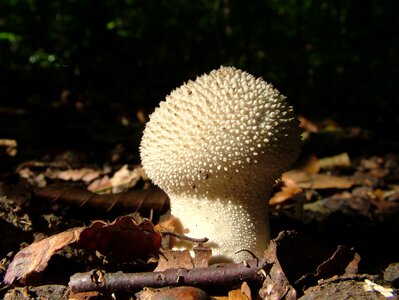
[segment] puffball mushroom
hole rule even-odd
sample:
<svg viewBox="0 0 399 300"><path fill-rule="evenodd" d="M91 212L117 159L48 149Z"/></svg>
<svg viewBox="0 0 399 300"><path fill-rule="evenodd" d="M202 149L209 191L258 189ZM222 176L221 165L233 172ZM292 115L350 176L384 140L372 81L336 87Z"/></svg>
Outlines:
<svg viewBox="0 0 399 300"><path fill-rule="evenodd" d="M194 81L189 81L171 92L155 111L150 115L150 119L145 128L141 142L140 150L143 167L150 179L168 194L171 204L171 213L180 220L187 236L195 238L208 238L215 261L238 261L252 257L247 250L258 256L262 256L270 239L267 202L275 181L296 159L299 153L301 141L299 123L284 96L270 84L243 71L235 68L223 66L199 77ZM189 247L185 241L174 244L177 249Z"/></svg>

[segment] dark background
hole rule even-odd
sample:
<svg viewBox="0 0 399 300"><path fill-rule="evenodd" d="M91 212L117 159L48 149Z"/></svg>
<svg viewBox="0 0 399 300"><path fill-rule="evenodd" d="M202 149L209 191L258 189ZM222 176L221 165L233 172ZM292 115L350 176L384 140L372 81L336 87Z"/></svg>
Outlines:
<svg viewBox="0 0 399 300"><path fill-rule="evenodd" d="M136 115L141 110L147 114L173 89L188 80L223 65L230 65L241 68L274 84L295 107L297 113L315 121L331 119L343 126L359 126L373 131L386 140L394 140L398 137L397 128L399 118L396 110L398 93L399 1L369 0L337 0L333 1L291 0L246 1L232 0L211 1L157 0L84 1L80 0L0 0L0 138L17 138L20 154L35 156L38 150L50 147L76 148L94 152L102 148L109 149L120 142L134 151L140 138L142 127Z"/></svg>

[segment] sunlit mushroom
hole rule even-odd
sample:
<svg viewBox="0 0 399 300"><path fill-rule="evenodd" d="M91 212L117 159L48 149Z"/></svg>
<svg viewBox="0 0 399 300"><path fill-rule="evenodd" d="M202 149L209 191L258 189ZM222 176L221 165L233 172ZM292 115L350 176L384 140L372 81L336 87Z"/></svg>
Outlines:
<svg viewBox="0 0 399 300"><path fill-rule="evenodd" d="M172 214L180 220L188 236L196 238L208 238L215 260L228 261L239 261L250 257L249 253L241 250L248 250L261 257L270 239L267 201L276 179L295 161L299 153L301 141L299 123L284 96L270 84L234 67L220 67L220 68L186 83L171 92L150 117L150 121L146 125L140 147L142 164L150 179L170 196ZM186 242L177 242L176 248L190 247Z"/></svg>

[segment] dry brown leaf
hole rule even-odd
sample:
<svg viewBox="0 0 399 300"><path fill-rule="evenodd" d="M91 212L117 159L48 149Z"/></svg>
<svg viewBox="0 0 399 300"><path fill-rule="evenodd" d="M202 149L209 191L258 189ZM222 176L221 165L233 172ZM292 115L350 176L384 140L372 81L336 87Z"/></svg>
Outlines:
<svg viewBox="0 0 399 300"><path fill-rule="evenodd" d="M287 200L292 198L293 196L294 195L304 190L298 186L295 181L292 180L288 178L285 178L284 183L284 185L280 191L276 192L273 196L269 201L269 205L276 205L281 204Z"/></svg>
<svg viewBox="0 0 399 300"><path fill-rule="evenodd" d="M346 271L347 268L354 270L357 269L357 264L360 259L353 248L349 248L342 246L338 246L336 251L333 254L333 255L323 262L318 266L316 272L308 273L304 275L296 281L296 284L307 288L311 286L316 285L318 280L323 279L327 279L337 275L343 275Z"/></svg>
<svg viewBox="0 0 399 300"><path fill-rule="evenodd" d="M211 256L211 249L208 247L202 246L198 246L193 249L195 254L193 259L188 250L165 250L161 251L161 255L159 257L158 265L154 271L159 272L169 269L174 269L179 268L188 269L208 267L208 262Z"/></svg>
<svg viewBox="0 0 399 300"><path fill-rule="evenodd" d="M378 215L379 214L383 214L389 212L398 207L399 203L395 202L385 201L372 201L372 204L377 208L375 213Z"/></svg>
<svg viewBox="0 0 399 300"><path fill-rule="evenodd" d="M302 160L295 170L313 174L319 173L320 169L319 165L318 164L318 160L316 156L312 155Z"/></svg>
<svg viewBox="0 0 399 300"><path fill-rule="evenodd" d="M318 166L322 169L330 169L343 167L344 168L350 167L351 165L350 159L348 153L345 152L334 156L322 158L318 160Z"/></svg>
<svg viewBox="0 0 399 300"><path fill-rule="evenodd" d="M110 181L112 185L112 193L116 193L128 190L130 188L134 187L138 181L142 178L142 172L140 167L137 167L132 170L128 170L128 165L125 165L118 170L110 180Z"/></svg>
<svg viewBox="0 0 399 300"><path fill-rule="evenodd" d="M300 187L306 189L327 189L331 188L340 189L344 189L351 188L355 181L351 178L342 176L338 176L323 174L310 174L302 171L294 170L290 170L292 171L285 172L282 176L283 181L288 180L288 179L293 181Z"/></svg>
<svg viewBox="0 0 399 300"><path fill-rule="evenodd" d="M211 299L209 295L202 290L198 288L189 286L182 286L178 287L166 288L157 289L145 288L140 292L136 294L137 300L155 300L164 299L164 300L168 299L173 300L173 299L202 300L207 300Z"/></svg>
<svg viewBox="0 0 399 300"><path fill-rule="evenodd" d="M69 296L68 300L88 300L101 299L100 297L104 296L98 291L85 291L87 292L83 292L77 293L71 292Z"/></svg>
<svg viewBox="0 0 399 300"><path fill-rule="evenodd" d="M201 268L208 267L209 265L209 259L210 259L212 255L212 251L209 247L201 245L199 245L193 248L194 255L193 264L195 268Z"/></svg>
<svg viewBox="0 0 399 300"><path fill-rule="evenodd" d="M300 122L300 127L306 131L308 132L312 132L314 133L319 131L319 130L318 126L303 116L299 116L298 118Z"/></svg>
<svg viewBox="0 0 399 300"><path fill-rule="evenodd" d="M101 175L102 171L95 169L85 168L81 168L83 169L70 169L62 171L56 170L50 170L50 169L46 171L46 176L53 179L59 179L67 181L77 181L81 180L86 183L88 183L99 177Z"/></svg>
<svg viewBox="0 0 399 300"><path fill-rule="evenodd" d="M74 228L64 232L54 235L37 242L35 242L18 252L9 266L6 273L4 280L6 283L11 284L16 280L24 281L29 275L43 271L46 267L49 260L55 252L68 245L77 241L84 228Z"/></svg>
<svg viewBox="0 0 399 300"><path fill-rule="evenodd" d="M45 177L43 173L38 174L38 175L30 169L28 168L23 168L19 170L18 173L21 177L27 179L29 183L35 186L39 187L43 187L47 186L46 178Z"/></svg>
<svg viewBox="0 0 399 300"><path fill-rule="evenodd" d="M110 181L109 177L107 175L93 181L87 188L87 190L88 190L95 193L102 194L107 193L111 193L112 191L112 184Z"/></svg>
<svg viewBox="0 0 399 300"><path fill-rule="evenodd" d="M17 141L12 139L0 139L0 147L5 147L5 153L10 156L15 156L17 153Z"/></svg>
<svg viewBox="0 0 399 300"><path fill-rule="evenodd" d="M163 250L160 255L159 258L158 264L154 272L159 272L163 271L167 269L178 269L176 268L190 269L194 268L194 265L192 261L192 258L189 251L187 250Z"/></svg>
<svg viewBox="0 0 399 300"><path fill-rule="evenodd" d="M249 300L249 298L240 290L242 289L235 289L237 290L232 290L228 292L228 300Z"/></svg>
<svg viewBox="0 0 399 300"><path fill-rule="evenodd" d="M284 239L284 235L280 232L279 236L271 241L265 253L264 258L271 264L271 268L268 273L263 275L265 279L262 287L259 292L261 299L296 299L296 293L295 289L291 286L288 280L278 259L277 250L278 244L280 240Z"/></svg>
<svg viewBox="0 0 399 300"><path fill-rule="evenodd" d="M151 254L157 253L161 244L161 235L155 232L154 225L148 220L138 223L130 216L118 217L111 225L101 221L94 222L91 226L87 227L74 228L33 243L16 254L7 271L4 281L10 284L16 279L23 281L35 273L39 273L45 269L50 258L57 251L68 245L72 244L76 247L85 249L96 250L106 255L112 255L113 257L123 261L130 261L134 259L147 257Z"/></svg>
<svg viewBox="0 0 399 300"><path fill-rule="evenodd" d="M241 290L244 295L250 300L252 300L252 296L250 295L252 295L251 290L248 284L246 283L248 282L243 282L241 286Z"/></svg>
<svg viewBox="0 0 399 300"><path fill-rule="evenodd" d="M226 297L226 300L251 300L252 298L250 289L247 283L245 282L243 282L240 289L238 289L232 290L228 292L228 297Z"/></svg>

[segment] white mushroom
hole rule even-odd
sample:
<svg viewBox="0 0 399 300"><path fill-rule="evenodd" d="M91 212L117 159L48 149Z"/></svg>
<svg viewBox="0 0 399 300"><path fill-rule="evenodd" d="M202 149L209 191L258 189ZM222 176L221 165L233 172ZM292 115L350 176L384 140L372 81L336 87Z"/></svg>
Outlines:
<svg viewBox="0 0 399 300"><path fill-rule="evenodd" d="M180 220L188 236L195 238L209 238L209 242L216 260L230 260L239 261L250 257L249 253L241 250L249 250L258 256L262 255L270 239L267 206L267 201L275 181L296 159L299 153L301 141L299 124L292 109L281 94L270 84L236 68L223 66L183 85L171 92L150 117L150 121L146 125L140 147L142 164L150 179L167 193L170 198L172 214ZM189 247L187 243L179 242L174 246L179 248Z"/></svg>

